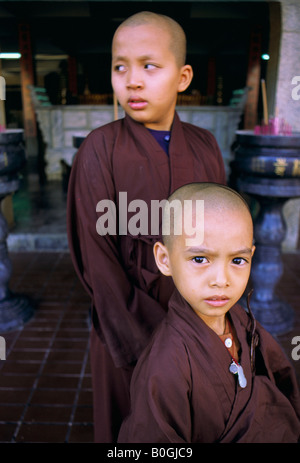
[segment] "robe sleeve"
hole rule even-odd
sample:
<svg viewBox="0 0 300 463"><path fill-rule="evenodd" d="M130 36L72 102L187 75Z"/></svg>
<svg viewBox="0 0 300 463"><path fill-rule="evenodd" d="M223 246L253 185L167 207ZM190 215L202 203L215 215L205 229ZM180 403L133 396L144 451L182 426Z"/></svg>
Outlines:
<svg viewBox="0 0 300 463"><path fill-rule="evenodd" d="M270 380L275 383L279 390L285 395L292 405L300 421L300 395L299 388L295 371L291 363L281 348L269 332L262 327L260 323L256 322L260 340L260 348L263 355Z"/></svg>
<svg viewBox="0 0 300 463"><path fill-rule="evenodd" d="M117 236L107 234L101 237L97 232L96 225L99 215L96 211L96 206L100 200L112 200L116 205L116 195L113 178L113 170L111 156L113 141L104 136L102 132L97 129L86 138L77 153L72 167L68 190L67 224L69 247L75 269L85 288L91 297L94 314L93 321L97 332L112 357L116 367L123 367L135 362L148 341L153 328L164 317L165 312L160 304L131 282L123 266Z"/></svg>
<svg viewBox="0 0 300 463"><path fill-rule="evenodd" d="M172 343L167 335L160 335L161 341L155 344L153 350L150 345L144 351L134 371L131 384L131 411L128 417L123 422L118 439L118 443L190 443L192 434L192 420L190 403L191 385L191 375L188 354L183 343L178 342Z"/></svg>

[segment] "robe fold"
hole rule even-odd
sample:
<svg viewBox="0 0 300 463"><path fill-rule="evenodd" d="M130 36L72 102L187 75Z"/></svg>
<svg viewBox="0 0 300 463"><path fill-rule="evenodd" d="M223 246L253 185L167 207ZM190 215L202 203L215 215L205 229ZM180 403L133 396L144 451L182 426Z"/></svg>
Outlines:
<svg viewBox="0 0 300 463"><path fill-rule="evenodd" d="M156 266L153 254L153 243L161 237L151 234L151 200L161 201L182 185L193 182L205 182L226 183L224 166L221 154L214 137L210 132L190 124L181 122L175 112L171 133L168 156L151 134L143 125L132 120L129 116L94 130L87 137L77 153L72 167L68 190L67 225L70 252L76 272L91 298L93 323L91 357L95 397L102 395L101 402L108 400L106 396L109 385L101 386L102 378L109 375L107 364L111 363L111 369L132 368L148 341L153 331L165 315L169 298L174 288L171 279L160 274ZM126 207L120 198L120 192L126 193L127 204L138 199L147 203L149 214L149 232L135 236L131 233L99 236L95 226L101 214L96 211L97 204L103 200L112 200L117 207L117 233L121 222L119 214L126 214ZM107 362L100 362L100 351L104 346ZM128 211L127 222L136 214ZM95 410L95 417L105 413Z"/></svg>
<svg viewBox="0 0 300 463"><path fill-rule="evenodd" d="M294 370L280 347L270 334L258 322L256 328L258 339L255 355L255 368L252 372L250 358L251 327L249 314L237 303L229 312L240 346L240 359L247 381L247 385L244 389L238 385L237 377L229 371L231 357L220 337L201 320L176 289L170 300L168 313L142 354L133 373L131 388L132 410L122 425L119 437L119 443L296 443L300 438L300 404L299 391Z"/></svg>

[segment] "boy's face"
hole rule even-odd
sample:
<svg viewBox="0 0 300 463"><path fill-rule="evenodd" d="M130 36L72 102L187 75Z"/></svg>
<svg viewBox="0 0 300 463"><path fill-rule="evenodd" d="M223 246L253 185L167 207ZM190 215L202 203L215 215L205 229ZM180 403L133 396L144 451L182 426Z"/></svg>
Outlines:
<svg viewBox="0 0 300 463"><path fill-rule="evenodd" d="M246 287L250 275L251 261L255 249L252 245L252 226L251 219L245 210L221 212L217 214L212 211L205 212L204 231L204 241L197 246L190 247L186 246L186 234L175 237L170 251L159 242L154 250L156 261L162 273L172 276L177 289L200 317L209 325L213 325L218 318L222 319L226 313L241 297Z"/></svg>
<svg viewBox="0 0 300 463"><path fill-rule="evenodd" d="M116 33L113 41L112 54L112 85L117 98L124 110L135 120L150 128L158 130L170 130L173 120L178 91L184 91L188 86L192 78L192 70L190 66L186 65L180 68L177 63L174 55L169 49L170 37L168 31L149 24L132 27L121 27Z"/></svg>

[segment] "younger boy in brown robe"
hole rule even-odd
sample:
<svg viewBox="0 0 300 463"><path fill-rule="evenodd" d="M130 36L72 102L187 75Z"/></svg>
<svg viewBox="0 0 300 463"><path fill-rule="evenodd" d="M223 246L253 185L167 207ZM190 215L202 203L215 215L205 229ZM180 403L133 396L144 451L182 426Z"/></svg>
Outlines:
<svg viewBox="0 0 300 463"><path fill-rule="evenodd" d="M117 30L114 37L112 51L112 82L115 93L126 114L125 118L96 129L87 138L78 151L72 169L68 190L68 206L67 213L68 235L71 256L79 278L92 298L91 362L94 399L94 425L96 442L115 442L123 419L129 411L129 383L133 367L141 352L146 345L153 330L165 316L168 301L173 289L173 282L159 273L155 263L152 248L159 235L151 232L150 217L148 231L134 235L125 228L134 214L128 211L128 206L138 199L144 201L150 213L152 200L160 201L167 198L172 191L182 185L195 181L207 181L225 183L225 171L220 151L212 134L203 129L180 121L175 111L177 95L188 87L192 77L192 68L185 64L185 36L180 26L170 18L150 13L144 12L127 19ZM116 207L116 233L99 234L96 228L98 221L106 212L103 201L111 201ZM125 202L120 193L127 194Z"/></svg>
<svg viewBox="0 0 300 463"><path fill-rule="evenodd" d="M300 437L300 398L294 370L275 340L252 316L250 309L248 313L237 303L246 287L250 272L251 260L254 251L252 222L250 213L242 198L235 192L227 187L210 184L193 184L182 187L173 194L169 201L180 200L181 204L187 200L204 200L204 215L193 215L195 229L204 228L204 237L200 232L191 244L186 241L190 235L184 226L181 234L172 233L175 223L179 221L186 223L187 215L171 217L171 233L164 235L164 243L158 241L154 246L155 259L162 273L173 278L176 288L170 300L168 313L140 358L133 374L131 388L131 413L122 425L119 437L120 443L235 443L296 443ZM170 220L170 213L164 216Z"/></svg>

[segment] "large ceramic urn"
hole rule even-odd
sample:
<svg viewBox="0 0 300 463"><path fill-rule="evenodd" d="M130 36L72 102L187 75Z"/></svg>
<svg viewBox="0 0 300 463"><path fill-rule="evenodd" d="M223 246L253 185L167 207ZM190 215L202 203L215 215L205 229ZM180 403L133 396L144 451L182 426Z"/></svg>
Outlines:
<svg viewBox="0 0 300 463"><path fill-rule="evenodd" d="M282 334L290 331L293 327L294 312L290 305L276 296L276 286L283 272L283 267L281 255L281 246L286 234L286 224L283 214L283 207L287 200L300 197L300 133L289 135L255 135L253 131L236 131L236 141L235 158L232 164L232 170L236 188L258 201L260 210L254 220L254 232L256 249L252 264L251 277L254 291L251 300L251 307L256 317L268 331L274 334Z"/></svg>

